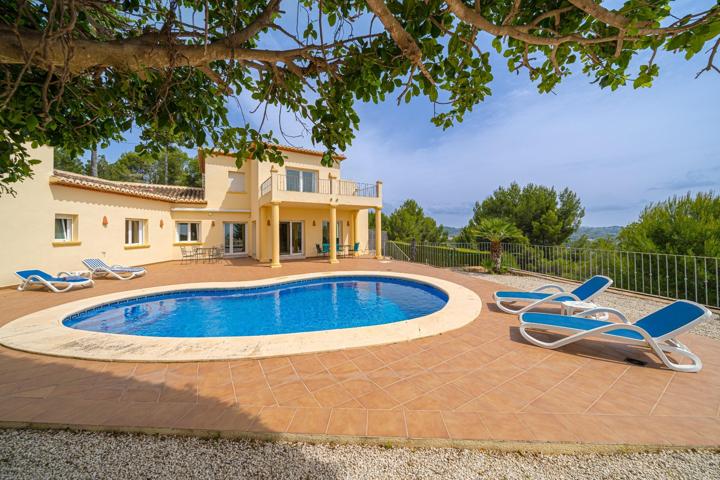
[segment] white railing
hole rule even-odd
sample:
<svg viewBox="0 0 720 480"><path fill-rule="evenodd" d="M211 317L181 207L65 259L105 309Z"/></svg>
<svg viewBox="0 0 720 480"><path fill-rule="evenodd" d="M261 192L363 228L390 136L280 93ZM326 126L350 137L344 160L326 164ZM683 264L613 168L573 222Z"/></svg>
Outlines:
<svg viewBox="0 0 720 480"><path fill-rule="evenodd" d="M720 258L619 250L606 250L579 248L564 246L548 246L512 243L502 243L502 266L507 269L559 277L575 281L582 281L594 275L604 275L614 279L613 287L634 292L672 299L687 299L712 307L720 307ZM489 266L492 260L489 241L470 244L450 243L436 244L387 241L385 249L387 255L398 260L411 261L443 267Z"/></svg>
<svg viewBox="0 0 720 480"><path fill-rule="evenodd" d="M288 177L287 175L273 174L270 178L266 179L261 185L261 196L270 192L273 187L278 191L288 191L308 193L333 194L361 197L369 197L373 198L378 197L378 190L376 184L370 184L362 183L346 180L316 179L312 182L302 182L296 177Z"/></svg>

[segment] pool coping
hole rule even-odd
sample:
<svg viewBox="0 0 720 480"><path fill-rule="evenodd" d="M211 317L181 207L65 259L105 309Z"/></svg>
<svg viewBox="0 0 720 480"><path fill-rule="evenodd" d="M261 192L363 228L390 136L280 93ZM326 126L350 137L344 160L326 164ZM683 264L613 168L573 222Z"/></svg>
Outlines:
<svg viewBox="0 0 720 480"><path fill-rule="evenodd" d="M138 289L87 298L49 308L23 316L0 327L0 345L25 352L88 360L138 362L184 362L232 360L313 353L402 342L436 335L460 328L476 319L481 312L482 302L476 293L465 287L448 281L422 275L377 271L359 271L355 270L303 274L248 281L188 283ZM136 297L184 290L250 288L320 278L364 275L411 280L438 288L448 296L447 304L438 311L422 317L380 325L310 332L238 337L172 338L103 333L74 329L63 325L63 319L78 312L104 304Z"/></svg>

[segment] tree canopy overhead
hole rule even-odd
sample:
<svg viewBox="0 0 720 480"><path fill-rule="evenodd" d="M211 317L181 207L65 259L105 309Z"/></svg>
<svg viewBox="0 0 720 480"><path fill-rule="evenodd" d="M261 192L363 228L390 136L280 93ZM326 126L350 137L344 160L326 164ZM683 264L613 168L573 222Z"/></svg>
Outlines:
<svg viewBox="0 0 720 480"><path fill-rule="evenodd" d="M356 101L383 101L389 94L404 102L425 95L434 105L433 122L444 129L462 120L465 114L489 94L492 76L488 50L482 40L494 37L492 48L505 58L510 71L526 70L541 92L548 92L574 70L580 69L602 87L649 86L659 73L654 54L661 49L682 53L688 58L703 51L709 57L704 71L720 71L714 64L720 43L720 4L676 15L670 1L629 0L614 11L592 0L387 0L301 0L294 2L275 0L102 0L21 0L0 3L0 133L0 193L11 191L12 184L30 175L32 162L23 145L23 141L62 147L74 154L123 137L123 133L136 124L148 149L159 148L170 136L183 147L208 146L237 153L238 163L247 158L282 162L282 153L272 146L278 134L264 128L267 105L278 106L305 124L312 142L324 146L326 164L352 141L359 121L353 107ZM228 99L245 92L257 102L261 120L233 125L229 119ZM636 68L630 61L639 54L643 64Z"/></svg>

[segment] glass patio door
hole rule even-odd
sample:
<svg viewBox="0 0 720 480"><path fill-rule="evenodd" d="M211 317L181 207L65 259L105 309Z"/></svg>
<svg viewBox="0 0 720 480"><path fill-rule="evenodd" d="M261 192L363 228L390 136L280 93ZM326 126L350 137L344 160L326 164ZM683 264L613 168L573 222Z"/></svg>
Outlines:
<svg viewBox="0 0 720 480"><path fill-rule="evenodd" d="M330 236L329 231L329 221L324 220L322 223L322 242L329 245L329 240ZM336 244L342 244L343 235L342 234L342 221L336 221Z"/></svg>
<svg viewBox="0 0 720 480"><path fill-rule="evenodd" d="M280 255L303 255L303 222L280 222Z"/></svg>
<svg viewBox="0 0 720 480"><path fill-rule="evenodd" d="M224 223L224 251L225 255L231 255L246 254L246 223Z"/></svg>

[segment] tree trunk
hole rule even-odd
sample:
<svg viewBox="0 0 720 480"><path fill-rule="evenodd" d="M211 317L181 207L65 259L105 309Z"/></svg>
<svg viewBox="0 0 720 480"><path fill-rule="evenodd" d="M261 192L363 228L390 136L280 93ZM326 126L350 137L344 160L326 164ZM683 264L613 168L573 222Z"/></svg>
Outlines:
<svg viewBox="0 0 720 480"><path fill-rule="evenodd" d="M97 152L96 148L93 148L91 152L90 166L91 176L96 177L98 176L98 163Z"/></svg>
<svg viewBox="0 0 720 480"><path fill-rule="evenodd" d="M496 272L498 272L501 270L502 256L502 246L500 242L491 242L490 248L492 261L494 265Z"/></svg>
<svg viewBox="0 0 720 480"><path fill-rule="evenodd" d="M165 150L164 161L164 183L169 186L168 175L168 153L167 146Z"/></svg>

